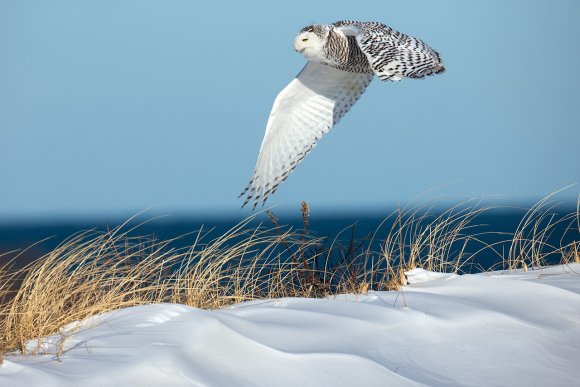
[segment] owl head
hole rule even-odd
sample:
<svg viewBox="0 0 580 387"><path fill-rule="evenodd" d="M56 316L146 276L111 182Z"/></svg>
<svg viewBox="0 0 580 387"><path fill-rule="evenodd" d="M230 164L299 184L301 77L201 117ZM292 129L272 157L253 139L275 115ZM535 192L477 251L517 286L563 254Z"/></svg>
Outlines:
<svg viewBox="0 0 580 387"><path fill-rule="evenodd" d="M294 41L294 46L295 50L303 54L307 59L319 62L324 61L324 52L323 48L326 42L328 34L328 30L327 26L313 25L304 28L299 32Z"/></svg>

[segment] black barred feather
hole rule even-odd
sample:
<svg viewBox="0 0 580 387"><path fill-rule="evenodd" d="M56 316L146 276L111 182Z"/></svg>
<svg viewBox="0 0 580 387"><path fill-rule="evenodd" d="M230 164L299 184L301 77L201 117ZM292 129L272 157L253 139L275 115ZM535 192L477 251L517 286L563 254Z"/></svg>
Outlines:
<svg viewBox="0 0 580 387"><path fill-rule="evenodd" d="M332 25L337 29L343 32L346 36L355 38L360 49L365 55L372 70L381 80L399 80L404 77L413 78L422 78L429 75L443 73L445 69L438 52L433 49L421 40L404 34L378 22L339 21Z"/></svg>

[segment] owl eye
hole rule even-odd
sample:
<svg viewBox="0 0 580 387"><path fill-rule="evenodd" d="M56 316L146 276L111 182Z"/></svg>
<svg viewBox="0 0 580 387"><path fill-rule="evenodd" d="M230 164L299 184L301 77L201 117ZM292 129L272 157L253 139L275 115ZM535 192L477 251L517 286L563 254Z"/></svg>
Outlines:
<svg viewBox="0 0 580 387"><path fill-rule="evenodd" d="M303 38L302 41L304 42L308 41L308 38Z"/></svg>

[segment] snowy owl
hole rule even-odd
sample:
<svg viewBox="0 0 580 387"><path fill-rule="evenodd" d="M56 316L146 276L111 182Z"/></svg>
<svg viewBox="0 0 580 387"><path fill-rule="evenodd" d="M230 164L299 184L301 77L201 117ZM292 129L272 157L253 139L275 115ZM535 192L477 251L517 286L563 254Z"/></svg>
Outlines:
<svg viewBox="0 0 580 387"><path fill-rule="evenodd" d="M383 24L376 22L340 21L330 25L314 25L303 28L294 39L294 48L309 60L301 71L276 97L269 117L254 172L249 183L239 197L246 195L244 206L253 199L253 209L261 200L263 205L267 199L289 175L297 165L314 147L323 134L327 133L348 111L363 93L375 74L383 81L398 81L405 77L416 78L441 73L445 70L438 52L419 39L401 33Z"/></svg>

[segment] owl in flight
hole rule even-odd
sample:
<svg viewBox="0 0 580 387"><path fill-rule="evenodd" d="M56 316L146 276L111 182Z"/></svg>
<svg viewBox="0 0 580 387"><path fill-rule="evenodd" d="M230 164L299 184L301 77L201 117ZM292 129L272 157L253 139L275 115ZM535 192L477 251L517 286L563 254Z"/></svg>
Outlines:
<svg viewBox="0 0 580 387"><path fill-rule="evenodd" d="M314 25L303 28L295 38L294 48L309 60L301 71L276 97L269 117L254 172L249 183L240 196L246 196L243 206L252 200L254 209L260 201L264 204L268 198L288 176L298 164L314 147L323 134L327 133L349 110L363 93L375 74L383 81L398 81L404 78L422 78L428 75L442 73L445 69L438 53L421 40L401 33L383 24L376 22L340 21L330 25Z"/></svg>

